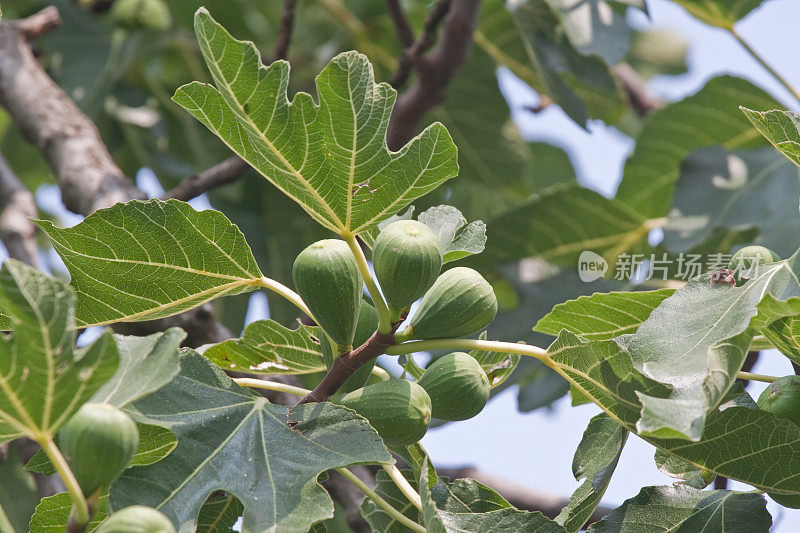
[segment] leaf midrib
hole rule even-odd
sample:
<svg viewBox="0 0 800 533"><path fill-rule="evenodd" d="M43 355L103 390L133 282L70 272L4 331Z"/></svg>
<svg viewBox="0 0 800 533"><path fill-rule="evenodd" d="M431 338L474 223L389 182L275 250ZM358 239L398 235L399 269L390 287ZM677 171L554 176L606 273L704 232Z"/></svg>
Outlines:
<svg viewBox="0 0 800 533"><path fill-rule="evenodd" d="M205 43L205 47L209 52L213 60L208 68L213 68L218 74L217 80L224 80L221 82L229 94L236 103L241 115L249 126L255 131L265 144L289 171L312 196L318 203L334 220L338 226L333 230L339 232L347 230L339 217L324 200L320 194L310 184L304 177L283 155L266 136L255 124L247 113L219 68L215 54L212 50L204 26L203 33ZM261 57L258 53L256 57ZM280 98L279 94L276 98Z"/></svg>

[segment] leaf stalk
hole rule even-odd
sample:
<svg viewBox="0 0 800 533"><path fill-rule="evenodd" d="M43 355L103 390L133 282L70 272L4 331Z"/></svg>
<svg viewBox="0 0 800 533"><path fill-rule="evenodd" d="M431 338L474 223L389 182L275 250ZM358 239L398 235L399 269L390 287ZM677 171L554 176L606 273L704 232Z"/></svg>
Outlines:
<svg viewBox="0 0 800 533"><path fill-rule="evenodd" d="M341 236L348 245L356 260L358 267L368 291L378 313L379 321L378 332L385 334L391 333L392 327L388 308L369 269L366 258L362 249L355 236L351 234L346 234Z"/></svg>
<svg viewBox="0 0 800 533"><path fill-rule="evenodd" d="M362 481L346 468L337 468L336 471L351 482L377 505L395 519L413 531L420 533L424 533L427 531L424 527L408 518L390 504L371 489Z"/></svg>
<svg viewBox="0 0 800 533"><path fill-rule="evenodd" d="M88 503L74 475L69 467L65 458L55 444L51 435L36 439L48 457L58 473L67 489L73 502L76 522L81 525L88 523L90 519Z"/></svg>

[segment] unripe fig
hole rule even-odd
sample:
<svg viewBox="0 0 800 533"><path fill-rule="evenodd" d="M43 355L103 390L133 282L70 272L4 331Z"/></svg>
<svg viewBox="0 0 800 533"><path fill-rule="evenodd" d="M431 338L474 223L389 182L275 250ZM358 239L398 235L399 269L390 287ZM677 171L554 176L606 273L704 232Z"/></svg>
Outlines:
<svg viewBox="0 0 800 533"><path fill-rule="evenodd" d="M137 505L124 508L110 515L95 531L97 533L175 533L175 528L170 520L163 514L157 510L152 508Z"/></svg>
<svg viewBox="0 0 800 533"><path fill-rule="evenodd" d="M468 354L461 352L455 352L444 356L431 363L418 381L419 385L426 390L431 400L432 410L432 416L441 420L455 421L469 419L476 415L482 410L489 398L490 390L490 384L487 375L477 360Z"/></svg>
<svg viewBox="0 0 800 533"><path fill-rule="evenodd" d="M110 14L113 22L118 26L128 29L141 29L157 31L165 31L171 26L171 16L168 5L162 0L116 0L113 4Z"/></svg>
<svg viewBox="0 0 800 533"><path fill-rule="evenodd" d="M417 384L403 379L391 379L370 385L346 394L332 396L329 401L352 409L368 420L387 445L409 445L417 442L426 434L431 417L431 401L425 390Z"/></svg>
<svg viewBox="0 0 800 533"><path fill-rule="evenodd" d="M377 236L373 251L373 262L375 273L387 302L391 306L399 308L405 307L422 297L435 281L440 272L443 259L442 245L438 238L429 227L420 222L412 220L400 220L389 225Z"/></svg>
<svg viewBox="0 0 800 533"><path fill-rule="evenodd" d="M757 270L760 265L768 265L780 260L780 257L769 249L762 246L753 245L742 248L733 255L728 266L729 269L739 271L742 277L750 277L757 274Z"/></svg>
<svg viewBox="0 0 800 533"><path fill-rule="evenodd" d="M346 243L337 239L325 239L312 244L302 251L296 258L293 268L293 279L297 290L318 323L329 336L343 349L352 344L360 310L363 289L362 280L356 261Z"/></svg>
<svg viewBox="0 0 800 533"><path fill-rule="evenodd" d="M441 274L431 288L425 293L419 306L410 323L410 336L422 339L447 338L461 337L478 331L489 325L496 315L498 307L497 300L491 285L476 271L467 267L456 267Z"/></svg>
<svg viewBox="0 0 800 533"><path fill-rule="evenodd" d="M758 400L758 405L761 409L769 412L777 417L787 419L800 426L800 376L792 375L788 375L780 378L773 382L763 391Z"/></svg>
<svg viewBox="0 0 800 533"><path fill-rule="evenodd" d="M85 403L64 425L59 432L58 437L59 448L65 457L69 466L85 495L89 496L102 487L107 487L129 462L137 450L139 438L136 425L126 413L111 405L103 403Z"/></svg>

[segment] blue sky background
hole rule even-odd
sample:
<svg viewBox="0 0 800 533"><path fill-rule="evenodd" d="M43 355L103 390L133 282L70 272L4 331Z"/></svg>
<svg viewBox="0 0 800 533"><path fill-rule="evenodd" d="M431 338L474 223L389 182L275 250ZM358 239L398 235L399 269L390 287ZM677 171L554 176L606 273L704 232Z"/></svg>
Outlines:
<svg viewBox="0 0 800 533"><path fill-rule="evenodd" d="M567 496L580 484L572 478L571 467L573 453L590 418L600 411L594 404L571 408L568 397L558 401L551 409L525 414L516 412L516 390L510 389L497 397L475 418L430 431L422 441L437 466L476 466L491 473L551 494ZM630 9L629 20L638 29L669 29L683 36L689 42L688 73L679 76L657 77L650 81L651 90L669 100L678 100L698 90L711 77L721 74L733 74L745 77L770 92L790 109L797 109L797 102L724 31L709 27L691 17L680 7L664 0L649 0L651 20L638 11ZM500 71L500 84L512 110L513 118L527 139L554 143L568 151L582 184L609 196L613 195L621 177L622 166L633 147L633 139L598 121L591 122L588 132L575 125L558 107L552 106L535 115L522 109L539 100L534 92L508 72ZM796 0L769 0L736 26L740 34L790 82L800 87L800 66L796 52L800 47L796 26L800 18L800 3ZM657 470L653 460L654 448L633 435L624 449L621 460L604 499L605 504L615 506L638 493L641 486L670 484L673 480ZM64 225L73 225L82 219L62 208L57 187L47 186L37 191L37 201L41 208L60 217ZM800 510L786 510L770 501L768 505L774 519L773 531L780 533L800 531ZM775 351L763 352L754 372L776 375L788 375L792 371L787 359ZM247 321L263 318L268 314L265 294L253 294ZM137 184L154 197L163 192L154 175L145 169L137 177ZM198 209L211 207L204 195L191 203ZM748 389L756 398L765 385L753 382ZM60 260L52 254L43 259L57 270ZM89 331L80 340L85 343L99 331ZM0 243L0 263L8 256ZM750 490L748 486L734 482L732 488Z"/></svg>

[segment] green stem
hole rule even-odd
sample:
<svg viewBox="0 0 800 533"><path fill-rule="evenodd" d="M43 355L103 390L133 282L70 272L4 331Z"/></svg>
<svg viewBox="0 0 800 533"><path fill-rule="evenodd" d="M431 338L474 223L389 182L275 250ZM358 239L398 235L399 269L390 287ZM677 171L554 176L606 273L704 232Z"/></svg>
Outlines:
<svg viewBox="0 0 800 533"><path fill-rule="evenodd" d="M393 464L391 465L381 465L384 470L390 477L397 487L418 510L422 511L421 497L418 493L411 485L396 466Z"/></svg>
<svg viewBox="0 0 800 533"><path fill-rule="evenodd" d="M744 40L742 36L738 33L734 27L726 28L731 34L748 53L783 86L789 91L798 102L800 102L800 93L779 73L770 66L763 57Z"/></svg>
<svg viewBox="0 0 800 533"><path fill-rule="evenodd" d="M476 339L434 339L407 342L389 347L385 353L389 355L399 355L441 349L466 350L481 350L508 353L513 353L533 357L544 361L549 359L546 349L535 346L524 344Z"/></svg>
<svg viewBox="0 0 800 533"><path fill-rule="evenodd" d="M80 525L88 523L90 519L88 505L85 497L74 475L70 469L64 457L55 444L51 436L47 436L37 440L37 443L41 446L60 476L70 495L73 502L76 522Z"/></svg>
<svg viewBox="0 0 800 533"><path fill-rule="evenodd" d="M342 235L343 238L350 248L356 260L361 275L378 313L379 319L378 332L385 334L390 334L392 330L388 307L381 294L372 276L368 266L366 258L361 247L357 241L355 235Z"/></svg>
<svg viewBox="0 0 800 533"><path fill-rule="evenodd" d="M345 468L336 468L336 471L352 483L368 497L379 507L389 514L393 518L413 531L420 533L426 533L426 528L408 518L390 504L371 489L361 480Z"/></svg>
<svg viewBox="0 0 800 533"><path fill-rule="evenodd" d="M754 337L750 347L750 351L756 351L772 349L774 348L773 344L766 337L761 335L758 335Z"/></svg>
<svg viewBox="0 0 800 533"><path fill-rule="evenodd" d="M241 386L263 389L288 393L300 396L304 396L311 392L309 389L307 389L279 382L258 379L256 378L234 378L233 381Z"/></svg>
<svg viewBox="0 0 800 533"><path fill-rule="evenodd" d="M748 372L740 371L736 374L739 379L771 383L777 380L779 378L772 376L752 373Z"/></svg>
<svg viewBox="0 0 800 533"><path fill-rule="evenodd" d="M390 380L393 377L386 370L378 366L374 366L371 371L372 374L384 381Z"/></svg>
<svg viewBox="0 0 800 533"><path fill-rule="evenodd" d="M275 292L286 299L300 309L304 313L311 318L314 319L314 318L311 312L298 294L284 285L270 278L263 277L253 283L255 284Z"/></svg>
<svg viewBox="0 0 800 533"><path fill-rule="evenodd" d="M0 506L0 533L14 533L14 529L1 505Z"/></svg>

